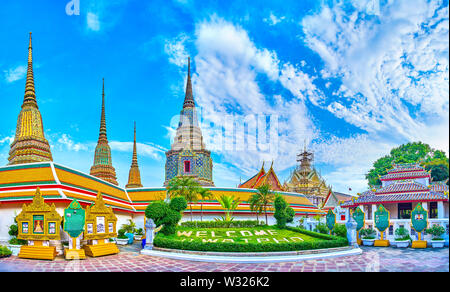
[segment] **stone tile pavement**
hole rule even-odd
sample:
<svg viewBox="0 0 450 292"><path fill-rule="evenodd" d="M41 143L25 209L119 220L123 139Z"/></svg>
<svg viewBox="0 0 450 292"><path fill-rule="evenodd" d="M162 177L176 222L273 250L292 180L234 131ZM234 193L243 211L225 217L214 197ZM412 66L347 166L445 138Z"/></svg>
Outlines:
<svg viewBox="0 0 450 292"><path fill-rule="evenodd" d="M422 250L373 247L362 247L364 254L357 256L350 256L320 260L311 260L299 262L252 264L232 264L197 262L176 260L143 255L139 254L140 247L136 244L131 246L121 247L121 254L77 261L67 261L62 258L58 258L54 261L29 260L12 257L0 259L0 271L25 271L48 272L78 271L83 272L109 272L113 271L122 272L200 272L307 272L326 271L330 272L351 271L357 272L370 271L417 272L449 272L449 249L426 249Z"/></svg>

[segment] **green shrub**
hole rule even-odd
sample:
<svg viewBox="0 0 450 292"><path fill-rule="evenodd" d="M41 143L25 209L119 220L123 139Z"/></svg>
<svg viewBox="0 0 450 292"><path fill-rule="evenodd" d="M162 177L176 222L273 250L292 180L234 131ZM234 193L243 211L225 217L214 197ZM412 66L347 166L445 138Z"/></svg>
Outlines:
<svg viewBox="0 0 450 292"><path fill-rule="evenodd" d="M345 225L343 224L336 224L334 227L333 232L336 236L343 237L347 237L347 230Z"/></svg>
<svg viewBox="0 0 450 292"><path fill-rule="evenodd" d="M442 236L445 232L445 228L440 225L435 224L430 228L426 229L426 231L427 233L432 235L434 241L435 240L442 240Z"/></svg>
<svg viewBox="0 0 450 292"><path fill-rule="evenodd" d="M135 230L136 224L130 219L128 219L128 224L123 224L121 228L125 230L125 233L133 233Z"/></svg>
<svg viewBox="0 0 450 292"><path fill-rule="evenodd" d="M163 225L163 227L160 232L166 235L175 233L176 226L182 217L182 211L187 208L187 202L185 198L181 197L174 197L169 204L163 201L158 201L150 203L145 210L145 214L147 218L151 218L157 226Z"/></svg>
<svg viewBox="0 0 450 292"><path fill-rule="evenodd" d="M8 248L5 246L0 246L0 257L3 257L8 256L12 254L12 251Z"/></svg>
<svg viewBox="0 0 450 292"><path fill-rule="evenodd" d="M402 227L400 227L395 230L396 240L400 241L407 240L411 240L409 233L409 232L406 228Z"/></svg>
<svg viewBox="0 0 450 292"><path fill-rule="evenodd" d="M281 196L277 196L274 202L275 212L274 211L274 216L277 222L277 224L276 224L278 228L282 228L286 227L286 223L292 223L295 215L295 211L290 207L289 206L285 199Z"/></svg>
<svg viewBox="0 0 450 292"><path fill-rule="evenodd" d="M316 232L318 232L324 234L329 234L329 230L326 224L322 223L318 223L314 230Z"/></svg>
<svg viewBox="0 0 450 292"><path fill-rule="evenodd" d="M376 231L374 229L370 228L365 228L367 229L361 229L360 233L360 237L363 239L375 239Z"/></svg>
<svg viewBox="0 0 450 292"><path fill-rule="evenodd" d="M15 237L11 238L8 242L9 244L14 245L24 245L28 242L26 240L18 239Z"/></svg>
<svg viewBox="0 0 450 292"><path fill-rule="evenodd" d="M129 237L125 236L126 230L122 228L118 230L118 238L121 239L129 239L127 238Z"/></svg>
<svg viewBox="0 0 450 292"><path fill-rule="evenodd" d="M183 222L179 224L184 227L197 228L239 228L250 227L263 226L265 222L259 222L255 220L238 220L234 221L193 221Z"/></svg>

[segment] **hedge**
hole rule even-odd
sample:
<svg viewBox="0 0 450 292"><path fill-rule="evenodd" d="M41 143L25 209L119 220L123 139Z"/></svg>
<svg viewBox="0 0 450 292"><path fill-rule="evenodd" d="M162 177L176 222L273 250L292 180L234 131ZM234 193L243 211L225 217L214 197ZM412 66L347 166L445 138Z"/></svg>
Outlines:
<svg viewBox="0 0 450 292"><path fill-rule="evenodd" d="M239 220L237 221L192 221L182 222L180 225L184 227L195 228L239 228L254 227L266 225L262 222L263 221L259 222L255 220Z"/></svg>
<svg viewBox="0 0 450 292"><path fill-rule="evenodd" d="M154 246L159 247L173 249L199 251L230 252L266 252L289 251L307 250L340 247L347 246L348 242L347 239L329 235L320 234L293 227L287 227L286 229L315 237L323 240L311 241L272 243L248 243L214 242L183 241L170 239L163 236L156 236L154 242Z"/></svg>

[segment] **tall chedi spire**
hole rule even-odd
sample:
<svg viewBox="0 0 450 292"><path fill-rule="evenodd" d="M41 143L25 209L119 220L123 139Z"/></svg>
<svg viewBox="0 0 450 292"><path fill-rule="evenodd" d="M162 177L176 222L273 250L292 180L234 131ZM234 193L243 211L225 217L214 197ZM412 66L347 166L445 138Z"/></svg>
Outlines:
<svg viewBox="0 0 450 292"><path fill-rule="evenodd" d="M137 157L136 136L136 121L134 124L134 138L133 149L132 162L129 173L128 183L125 188L139 188L143 186L141 183L140 171L138 165Z"/></svg>
<svg viewBox="0 0 450 292"><path fill-rule="evenodd" d="M94 163L90 170L90 174L94 176L114 184L118 185L116 178L115 168L112 166L111 151L107 138L106 124L105 109L105 99L104 80L103 78L102 97L102 107L101 112L100 131L99 136L98 143L95 150Z"/></svg>
<svg viewBox="0 0 450 292"><path fill-rule="evenodd" d="M164 185L167 185L172 178L179 176L189 176L193 178L203 186L214 186L212 175L213 162L210 156L211 152L207 150L203 141L202 133L197 116L197 112L192 90L190 58L188 60L188 67L186 87L185 98L183 103L183 107L180 113L180 121L177 128L175 137L170 150L166 152L166 168L165 166L166 175Z"/></svg>
<svg viewBox="0 0 450 292"><path fill-rule="evenodd" d="M15 138L11 146L8 159L10 165L37 162L52 161L52 156L49 144L44 135L42 118L37 103L34 84L32 49L32 35L30 31L29 40L27 74L24 99L18 119Z"/></svg>

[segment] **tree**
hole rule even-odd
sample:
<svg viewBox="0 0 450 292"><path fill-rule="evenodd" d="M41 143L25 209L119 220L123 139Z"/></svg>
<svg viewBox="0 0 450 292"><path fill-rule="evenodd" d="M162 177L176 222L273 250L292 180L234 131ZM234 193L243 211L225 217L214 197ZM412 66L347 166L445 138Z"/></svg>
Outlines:
<svg viewBox="0 0 450 292"><path fill-rule="evenodd" d="M203 201L207 199L212 197L213 195L210 191L209 189L204 188L200 188L198 191L198 195L201 199L201 220L202 222L203 210Z"/></svg>
<svg viewBox="0 0 450 292"><path fill-rule="evenodd" d="M257 217L257 221L259 222L259 214L261 214L263 210L263 206L260 200L260 196L257 194L253 194L249 199L250 210L253 212L255 212Z"/></svg>
<svg viewBox="0 0 450 292"><path fill-rule="evenodd" d="M295 211L290 207L282 195L277 195L275 201L274 199L274 203L275 211L274 216L277 222L277 227L281 228L285 228L287 223L289 223L293 222L295 214Z"/></svg>
<svg viewBox="0 0 450 292"><path fill-rule="evenodd" d="M369 185L380 185L381 183L378 177L387 174L387 170L391 168L393 163L419 163L428 170L432 170L431 176L433 181L440 181L448 178L448 169L449 161L447 155L442 151L433 149L427 144L420 142L411 142L392 149L389 155L380 158L374 162L373 167L366 176Z"/></svg>
<svg viewBox="0 0 450 292"><path fill-rule="evenodd" d="M167 187L168 192L170 198L180 196L186 199L189 204L190 208L191 221L193 221L193 215L192 204L198 201L197 195L201 186L193 178L185 176L181 176L179 177L175 177L170 180Z"/></svg>
<svg viewBox="0 0 450 292"><path fill-rule="evenodd" d="M239 198L235 198L235 196L234 195L230 196L225 195L221 195L217 200L225 210L225 214L224 221L232 221L232 217L231 216L233 211L237 208L240 203L240 202Z"/></svg>
<svg viewBox="0 0 450 292"><path fill-rule="evenodd" d="M166 235L174 234L176 230L176 226L182 217L182 211L187 208L187 200L183 197L179 196L172 199L169 203L162 201L157 201L150 203L147 207L145 211L145 216L153 220L157 227L163 225L161 232Z"/></svg>
<svg viewBox="0 0 450 292"><path fill-rule="evenodd" d="M269 185L265 184L257 188L258 193L257 194L259 197L259 201L262 206L265 216L266 225L268 225L267 211L267 207L272 203L275 197L275 194L271 189Z"/></svg>

